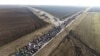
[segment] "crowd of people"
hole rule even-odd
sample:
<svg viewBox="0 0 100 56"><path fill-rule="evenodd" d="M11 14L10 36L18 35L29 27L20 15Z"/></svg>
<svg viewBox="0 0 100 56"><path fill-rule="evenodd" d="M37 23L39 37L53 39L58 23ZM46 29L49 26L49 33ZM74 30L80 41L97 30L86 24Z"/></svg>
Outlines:
<svg viewBox="0 0 100 56"><path fill-rule="evenodd" d="M74 19L75 19L76 16L75 16L71 18L66 21L65 21L59 26L54 27L53 29L49 31L45 34L44 34L38 38L29 43L25 46L16 51L15 56L31 56L35 53L46 43L50 40L56 35L57 35L57 33L61 31L61 29L67 25Z"/></svg>
<svg viewBox="0 0 100 56"><path fill-rule="evenodd" d="M37 39L36 39L29 43L25 46L21 48L18 50L17 51L15 54L15 56L31 56L39 50L44 44L50 40L59 32L60 32L61 28L59 25L58 27L54 27L53 29L49 31L45 34L44 34L40 37Z"/></svg>

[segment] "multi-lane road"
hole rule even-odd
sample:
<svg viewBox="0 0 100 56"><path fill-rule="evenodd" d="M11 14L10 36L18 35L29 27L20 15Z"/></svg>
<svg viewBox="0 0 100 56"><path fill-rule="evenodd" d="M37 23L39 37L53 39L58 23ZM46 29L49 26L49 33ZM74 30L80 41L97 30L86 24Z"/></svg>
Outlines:
<svg viewBox="0 0 100 56"><path fill-rule="evenodd" d="M54 18L56 18L56 17L53 16L54 16L46 12L38 9L32 8L30 7L27 8L30 9L34 14L36 14L39 18L43 19L40 15L41 15L41 13L47 15L49 19L46 19L48 21L49 20L49 22L51 22L54 26L56 26L56 27L61 26L62 28L61 31L56 34L56 36L59 35L66 27L69 26L75 19L71 20L70 23L68 23L66 26L62 27L63 26L62 23L64 23L64 21L61 21L57 18L57 20L54 20ZM12 49L10 50L9 47L5 47L5 49L4 50L3 49L2 50L0 50L1 53L0 56L7 56L5 54L9 54L10 52L9 53L5 53L9 51L12 51ZM39 52L44 46L46 46L49 42L52 41L53 38L51 40L44 44L33 56ZM67 20L64 20L66 21L71 18L74 17L74 15L71 16L70 17L66 18ZM91 8L87 9L85 11L83 11L83 13L87 12ZM40 11L38 14L37 11ZM75 14L76 15L76 14L79 14L79 12ZM79 15L75 16L78 17ZM6 50L5 52L4 50ZM7 51L7 50L9 50ZM39 13L40 13L40 14ZM45 19L44 19L45 20ZM11 46L12 47L12 46ZM8 49L7 48L8 48ZM2 52L3 51L3 52ZM4 54L4 55L3 55Z"/></svg>
<svg viewBox="0 0 100 56"><path fill-rule="evenodd" d="M46 12L38 9L35 9L35 8L30 8L32 12L33 11L36 15L39 16L40 18L41 14L44 14L47 15L49 17L49 19L52 22L52 24L54 24L57 27L57 26L61 26L62 28L60 32L57 33L56 36L58 35L75 20L76 17L79 17L81 13L81 14L87 12L90 8L87 8L86 10L83 11L80 11L76 13L75 14L65 19L64 21L60 21L60 20L56 21L56 24L54 19L54 16ZM33 56L39 52L43 47L46 46L49 42L52 41L52 39L43 45L42 48L39 49ZM39 13L37 13L39 11ZM69 21L69 23L67 23ZM65 24L63 24L64 22ZM63 26L63 25L65 25ZM42 19L42 18L41 18ZM45 18L44 18L45 19ZM70 20L70 21L69 20Z"/></svg>

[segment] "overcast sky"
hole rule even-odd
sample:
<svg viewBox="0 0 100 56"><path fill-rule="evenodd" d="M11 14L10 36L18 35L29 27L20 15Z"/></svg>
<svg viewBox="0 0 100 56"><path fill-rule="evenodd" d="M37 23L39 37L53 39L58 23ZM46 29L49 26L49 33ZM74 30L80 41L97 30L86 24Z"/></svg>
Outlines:
<svg viewBox="0 0 100 56"><path fill-rule="evenodd" d="M72 5L77 6L100 6L100 0L0 0L0 4L7 5L8 4L13 5L11 4L16 5L16 4L19 5L66 5L64 6L68 5L70 5L74 6Z"/></svg>

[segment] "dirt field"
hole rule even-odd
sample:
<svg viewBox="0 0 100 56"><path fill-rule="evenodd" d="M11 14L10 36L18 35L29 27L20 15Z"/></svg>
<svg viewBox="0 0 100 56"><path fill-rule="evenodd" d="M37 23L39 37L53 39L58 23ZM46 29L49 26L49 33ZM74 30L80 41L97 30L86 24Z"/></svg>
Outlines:
<svg viewBox="0 0 100 56"><path fill-rule="evenodd" d="M52 29L52 25L48 25L44 27L33 32L29 34L27 34L21 37L16 40L9 43L1 47L0 48L0 56L13 56L11 55L17 51L17 49L21 48L26 45L30 42L31 42L39 37L51 29ZM10 51L10 52L9 53L9 51Z"/></svg>
<svg viewBox="0 0 100 56"><path fill-rule="evenodd" d="M47 23L41 20L29 10L25 7L19 6L0 6L0 46L2 46L6 44L19 38L24 35L32 32L35 31L35 30L40 28L46 25Z"/></svg>

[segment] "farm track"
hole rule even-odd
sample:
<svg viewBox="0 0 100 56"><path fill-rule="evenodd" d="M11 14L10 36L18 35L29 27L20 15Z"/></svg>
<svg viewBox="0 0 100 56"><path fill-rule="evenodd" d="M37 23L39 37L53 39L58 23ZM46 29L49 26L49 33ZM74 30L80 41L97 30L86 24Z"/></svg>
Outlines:
<svg viewBox="0 0 100 56"><path fill-rule="evenodd" d="M81 37L76 34L74 34L76 33L71 30L67 36L66 34L66 36L59 44L49 56L100 56L100 54L98 52L91 48L80 39L79 38Z"/></svg>
<svg viewBox="0 0 100 56"><path fill-rule="evenodd" d="M86 50L85 54L84 51L82 52L84 53L83 56L100 56L100 54L95 50L90 47L79 38L82 36L78 36L75 32L71 31L70 31L69 35L72 36L70 38L72 39L73 43L75 43L74 47L75 46L79 45L77 46L81 48L82 51L83 46ZM86 54L88 50L89 54L90 53L89 55Z"/></svg>

